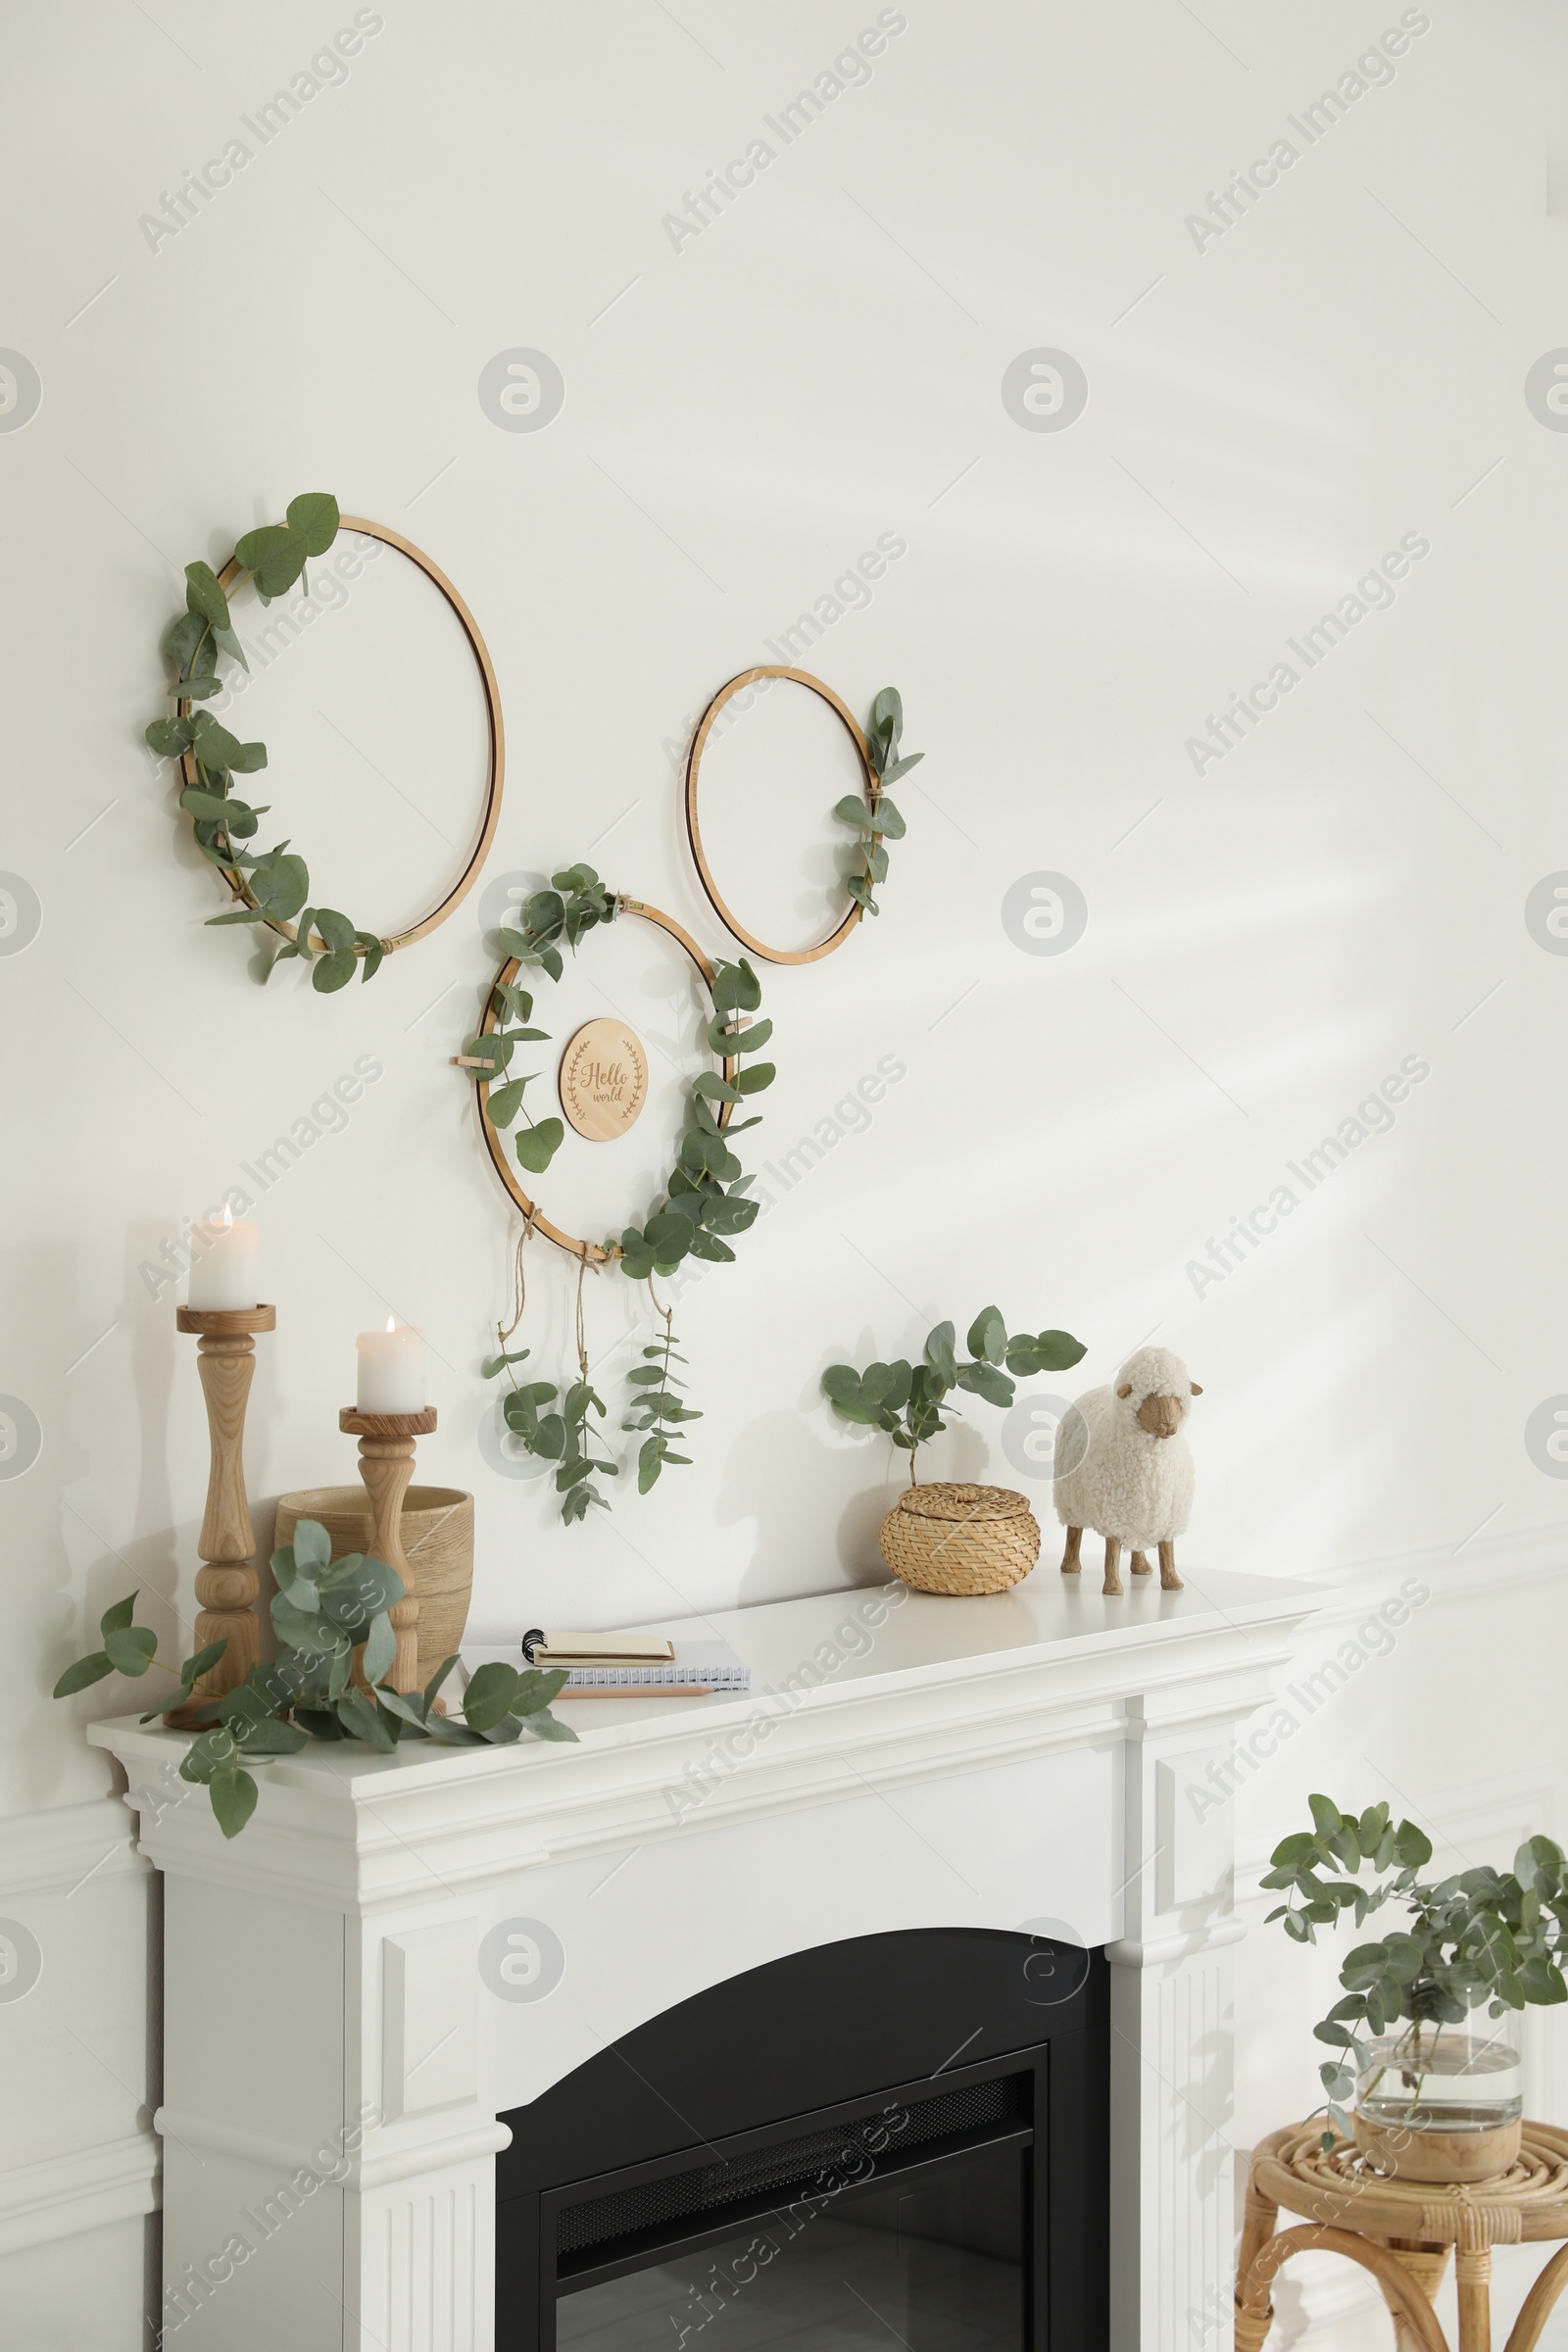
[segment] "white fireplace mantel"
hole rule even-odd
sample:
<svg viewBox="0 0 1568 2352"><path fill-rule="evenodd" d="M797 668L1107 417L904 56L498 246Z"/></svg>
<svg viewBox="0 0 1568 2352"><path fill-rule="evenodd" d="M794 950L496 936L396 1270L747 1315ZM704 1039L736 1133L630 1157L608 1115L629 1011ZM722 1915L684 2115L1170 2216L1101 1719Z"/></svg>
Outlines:
<svg viewBox="0 0 1568 2352"><path fill-rule="evenodd" d="M192 2352L491 2352L495 2156L511 2135L496 2120L672 2003L761 1963L846 1936L939 1925L1054 1933L1108 1951L1112 1969L1113 2341L1117 2352L1155 2352L1224 2339L1232 2241L1229 2053L1232 1828L1223 1765L1235 1724L1263 1702L1316 1595L1298 1584L1190 1571L1184 1592L1136 1587L1121 1599L1043 1570L1008 1594L960 1601L882 1587L732 1612L702 1622L752 1663L756 1687L745 1699L578 1701L558 1706L581 1742L465 1750L321 1745L263 1768L257 1813L237 1840L221 1838L204 1793L177 1778L185 1737L120 1718L91 1732L125 1767L143 1851L165 1875L165 2338Z"/></svg>

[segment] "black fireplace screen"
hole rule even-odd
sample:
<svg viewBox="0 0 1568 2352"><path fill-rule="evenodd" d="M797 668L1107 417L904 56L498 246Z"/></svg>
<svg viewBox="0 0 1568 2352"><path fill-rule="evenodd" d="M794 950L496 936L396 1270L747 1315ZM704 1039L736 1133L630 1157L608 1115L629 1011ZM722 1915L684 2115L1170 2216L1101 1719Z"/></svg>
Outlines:
<svg viewBox="0 0 1568 2352"><path fill-rule="evenodd" d="M852 2187L832 2204L800 2202L756 2216L744 2230L698 2252L654 2257L642 2267L562 2295L557 2316L558 2343L580 2352L646 2352L659 2345L724 2352L792 2336L849 2352L890 2352L890 2338L916 2352L1023 2352L1025 2320L1024 2162L1019 2147L993 2147L953 2158L917 2181Z"/></svg>
<svg viewBox="0 0 1568 2352"><path fill-rule="evenodd" d="M967 1931L929 1931L823 1946L734 1980L654 2021L507 2118L514 2142L498 2163L498 2352L753 2352L789 2336L809 2352L1102 2352L1105 2337L1106 2102L1105 1971L1099 1955L1071 1953L1068 1968L1041 1969L1039 1939Z"/></svg>

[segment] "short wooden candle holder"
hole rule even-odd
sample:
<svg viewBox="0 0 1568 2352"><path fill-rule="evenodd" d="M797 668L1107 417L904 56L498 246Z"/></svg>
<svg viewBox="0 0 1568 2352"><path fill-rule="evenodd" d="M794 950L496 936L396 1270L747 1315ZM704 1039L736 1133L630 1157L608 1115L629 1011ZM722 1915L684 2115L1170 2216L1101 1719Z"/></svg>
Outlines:
<svg viewBox="0 0 1568 2352"><path fill-rule="evenodd" d="M254 1561L256 1542L249 1512L243 1463L243 1431L255 1360L255 1333L275 1330L275 1308L268 1303L248 1309L176 1308L176 1329L198 1337L198 1368L207 1409L211 1453L206 1510L196 1548L205 1563L194 1579L200 1608L194 1645L199 1649L222 1638L228 1643L222 1656L195 1685L191 1704L168 1720L188 1725L194 1706L221 1695L239 1685L259 1656L259 1628L254 1606L259 1587Z"/></svg>
<svg viewBox="0 0 1568 2352"><path fill-rule="evenodd" d="M427 1407L416 1414L370 1414L352 1408L340 1409L340 1430L359 1437L360 1471L370 1502L372 1521L371 1553L395 1571L405 1586L405 1594L388 1612L397 1641L397 1655L390 1679L392 1689L401 1693L416 1692L419 1687L417 1630L419 1607L415 1576L403 1549L400 1525L403 1500L414 1475L416 1437L433 1432L437 1425L436 1407Z"/></svg>

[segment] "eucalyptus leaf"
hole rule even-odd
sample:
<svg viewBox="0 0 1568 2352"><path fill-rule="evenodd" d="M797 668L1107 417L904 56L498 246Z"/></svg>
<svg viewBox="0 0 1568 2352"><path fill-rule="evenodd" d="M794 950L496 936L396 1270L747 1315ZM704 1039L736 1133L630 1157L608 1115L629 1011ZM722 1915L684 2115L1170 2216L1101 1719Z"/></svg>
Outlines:
<svg viewBox="0 0 1568 2352"><path fill-rule="evenodd" d="M485 1104L485 1115L496 1128L505 1128L513 1123L521 1105L527 1079L516 1079L491 1092Z"/></svg>
<svg viewBox="0 0 1568 2352"><path fill-rule="evenodd" d="M227 599L211 566L203 561L186 564L187 602L190 612L199 614L217 630L226 631L231 626Z"/></svg>
<svg viewBox="0 0 1568 2352"><path fill-rule="evenodd" d="M115 1671L114 1663L106 1652L101 1650L82 1657L67 1667L53 1686L52 1696L56 1698L66 1697L100 1681Z"/></svg>
<svg viewBox="0 0 1568 2352"><path fill-rule="evenodd" d="M481 1732L489 1730L510 1712L520 1682L518 1671L502 1662L492 1661L478 1667L471 1678L464 1698L464 1715L470 1728Z"/></svg>
<svg viewBox="0 0 1568 2352"><path fill-rule="evenodd" d="M311 1573L318 1573L326 1569L331 1563L331 1541L325 1526L306 1516L296 1522L291 1547L294 1569Z"/></svg>
<svg viewBox="0 0 1568 2352"><path fill-rule="evenodd" d="M202 614L188 611L178 616L166 634L163 650L178 671L185 672L197 648L210 625Z"/></svg>
<svg viewBox="0 0 1568 2352"><path fill-rule="evenodd" d="M144 738L148 744L161 758L179 758L192 743L194 732L193 721L190 717L175 716L155 720L144 731Z"/></svg>
<svg viewBox="0 0 1568 2352"><path fill-rule="evenodd" d="M118 1672L136 1679L144 1674L153 1658L157 1643L156 1634L149 1628L131 1626L110 1632L106 1637L105 1649L111 1663Z"/></svg>
<svg viewBox="0 0 1568 2352"><path fill-rule="evenodd" d="M389 1615L384 1611L372 1617L364 1646L362 1666L366 1680L373 1687L379 1684L396 1663L398 1642Z"/></svg>
<svg viewBox="0 0 1568 2352"><path fill-rule="evenodd" d="M210 1800L215 1817L225 1838L229 1840L242 1831L256 1807L259 1795L258 1785L250 1774L235 1766L213 1773L208 1782Z"/></svg>
<svg viewBox="0 0 1568 2352"><path fill-rule="evenodd" d="M318 557L325 554L334 542L340 522L337 501L332 495L323 493L305 493L290 501L286 513L288 527L303 540L308 557Z"/></svg>
<svg viewBox="0 0 1568 2352"><path fill-rule="evenodd" d="M519 1163L528 1172L538 1174L546 1170L564 1139L564 1131L563 1120L552 1117L534 1123L517 1131L514 1138L514 1151Z"/></svg>

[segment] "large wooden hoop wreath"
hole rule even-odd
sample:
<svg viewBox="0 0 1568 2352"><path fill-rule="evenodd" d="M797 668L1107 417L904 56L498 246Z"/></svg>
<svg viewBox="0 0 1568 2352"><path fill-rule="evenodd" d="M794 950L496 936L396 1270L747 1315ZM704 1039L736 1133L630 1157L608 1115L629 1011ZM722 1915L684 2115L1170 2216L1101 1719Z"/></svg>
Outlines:
<svg viewBox="0 0 1568 2352"><path fill-rule="evenodd" d="M384 953L393 953L423 938L448 918L465 900L490 849L498 823L503 790L505 747L499 688L488 649L471 612L454 584L423 551L392 529L363 517L342 514L337 529L368 536L398 551L426 575L456 614L479 670L484 696L489 749L485 803L476 842L460 875L436 906L414 924L380 941ZM220 867L238 899L255 908L259 904L241 868ZM226 591L245 569L235 554L218 575L219 586ZM291 945L297 937L297 925L292 920L258 916ZM181 775L188 786L198 782L194 754L188 750L181 758ZM179 698L174 706L180 717L188 719L194 707L188 698Z"/></svg>
<svg viewBox="0 0 1568 2352"><path fill-rule="evenodd" d="M717 715L736 693L759 679L782 679L801 684L823 700L836 712L852 739L861 768L868 810L874 815L881 788L866 738L848 707L825 682L796 667L760 664L731 678L713 697L701 717L688 757L685 793L685 812L688 837L704 892L725 928L757 956L780 966L804 964L825 957L843 944L861 919L862 907L855 903L837 928L816 946L794 952L771 947L748 931L730 909L720 894L704 850L697 811L701 758Z"/></svg>
<svg viewBox="0 0 1568 2352"><path fill-rule="evenodd" d="M489 1156L506 1190L532 1229L590 1265L612 1263L620 1253L618 1249L606 1250L597 1244L571 1235L547 1217L522 1187L507 1157L504 1138L485 1113L492 1082L481 1077L476 1088L481 1127ZM708 990L711 1006L715 968L687 931L671 916L645 903L621 895L617 903L619 913L636 915L662 929L684 950ZM514 956L504 963L487 989L487 1008L478 1035L490 1035L500 1019L495 991L512 981L522 966ZM721 1065L725 1081L732 1084L739 1064L737 1056L725 1056ZM714 1116L719 1129L728 1127L734 1106L724 1102Z"/></svg>

